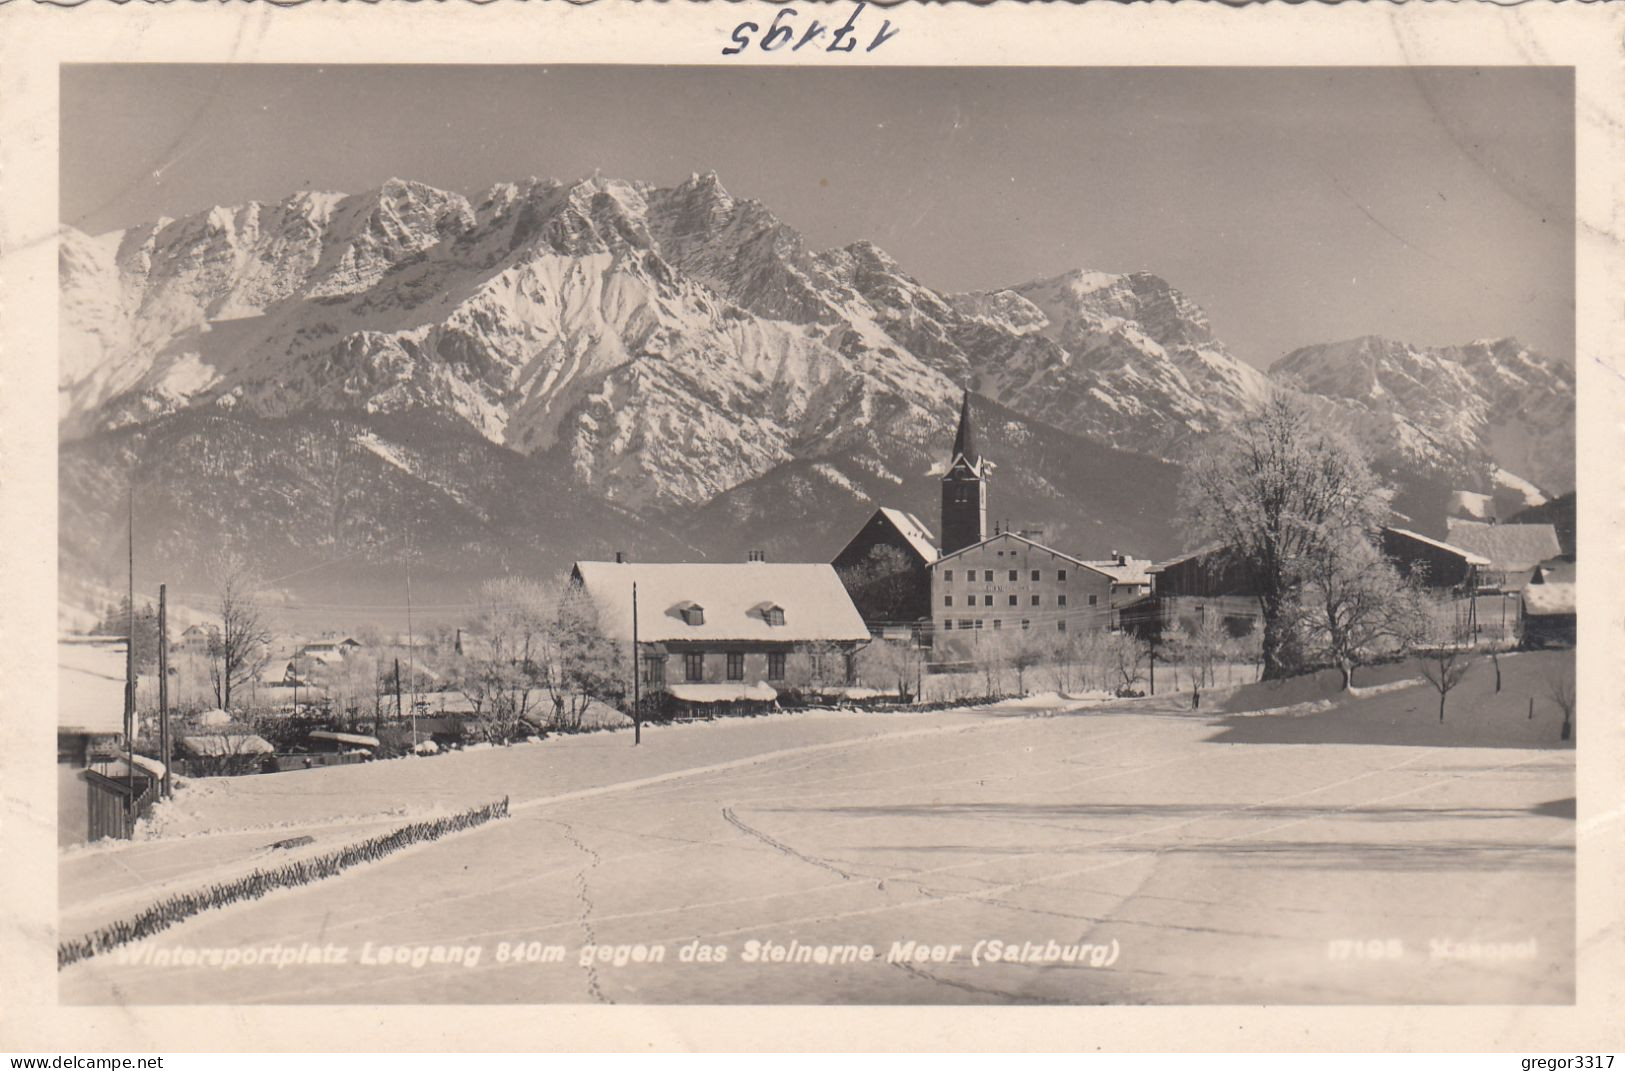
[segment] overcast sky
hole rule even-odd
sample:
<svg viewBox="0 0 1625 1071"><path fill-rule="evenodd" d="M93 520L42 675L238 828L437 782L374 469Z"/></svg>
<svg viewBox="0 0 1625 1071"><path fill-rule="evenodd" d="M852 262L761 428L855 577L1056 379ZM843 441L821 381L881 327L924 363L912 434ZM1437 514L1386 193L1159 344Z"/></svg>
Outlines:
<svg viewBox="0 0 1625 1071"><path fill-rule="evenodd" d="M473 195L493 183L534 175L570 179L593 173L666 184L712 169L735 196L759 198L817 248L873 239L922 282L945 291L1006 286L1078 268L1155 271L1205 307L1220 337L1242 358L1264 365L1296 346L1372 333L1432 345L1510 334L1557 356L1573 356L1573 79L1567 69L813 69L601 67L194 67L137 65L63 68L61 220L92 233L247 200L279 200L297 189L364 190L394 175Z"/></svg>

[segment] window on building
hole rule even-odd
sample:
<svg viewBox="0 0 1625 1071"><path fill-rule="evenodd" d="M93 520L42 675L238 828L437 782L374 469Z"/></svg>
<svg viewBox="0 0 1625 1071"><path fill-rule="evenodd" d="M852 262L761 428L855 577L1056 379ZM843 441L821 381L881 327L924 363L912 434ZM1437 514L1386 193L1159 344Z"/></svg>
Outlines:
<svg viewBox="0 0 1625 1071"><path fill-rule="evenodd" d="M1067 579L1067 570L1063 569L1059 569L1057 572L1057 580L1064 583Z"/></svg>
<svg viewBox="0 0 1625 1071"><path fill-rule="evenodd" d="M974 625L975 629L979 630L983 628L983 619L976 619Z"/></svg>
<svg viewBox="0 0 1625 1071"><path fill-rule="evenodd" d="M983 604L986 606L993 606L993 596L989 594L984 596L984 600Z"/></svg>
<svg viewBox="0 0 1625 1071"><path fill-rule="evenodd" d="M786 656L784 652L769 652L767 656L767 675L769 681L781 681L785 678L786 662Z"/></svg>
<svg viewBox="0 0 1625 1071"><path fill-rule="evenodd" d="M661 656L645 656L643 663L643 684L648 688L657 690L665 687L665 658Z"/></svg>
<svg viewBox="0 0 1625 1071"><path fill-rule="evenodd" d="M703 652L685 652L684 657L684 668L685 680L689 682L699 682L703 680L704 674L704 657Z"/></svg>
<svg viewBox="0 0 1625 1071"><path fill-rule="evenodd" d="M1031 571L1030 578L1032 582L1037 582L1040 580L1041 576L1040 570L1035 569Z"/></svg>
<svg viewBox="0 0 1625 1071"><path fill-rule="evenodd" d="M1066 620L1063 618L1057 620L1057 631L1066 631Z"/></svg>
<svg viewBox="0 0 1625 1071"><path fill-rule="evenodd" d="M1017 569L1011 569L1008 573L1008 579L1011 581L1016 581L1019 574Z"/></svg>
<svg viewBox="0 0 1625 1071"><path fill-rule="evenodd" d="M771 606L766 609L764 615L769 626L783 626L785 623L785 614L782 608L775 606Z"/></svg>
<svg viewBox="0 0 1625 1071"><path fill-rule="evenodd" d="M969 630L973 628L973 622L969 619L960 619L959 624L959 628L962 630Z"/></svg>
<svg viewBox="0 0 1625 1071"><path fill-rule="evenodd" d="M954 578L954 572L951 568L944 570L944 582L952 582Z"/></svg>
<svg viewBox="0 0 1625 1071"><path fill-rule="evenodd" d="M744 677L744 654L740 652L728 652L726 658L726 665L727 679L731 681L742 681Z"/></svg>
<svg viewBox="0 0 1625 1071"><path fill-rule="evenodd" d="M1001 619L993 619L992 626L994 630L1001 630Z"/></svg>
<svg viewBox="0 0 1625 1071"><path fill-rule="evenodd" d="M1026 619L1022 619L1021 624L1021 629L1026 630L1030 628L1030 620Z"/></svg>
<svg viewBox="0 0 1625 1071"><path fill-rule="evenodd" d="M1037 606L1041 605L1041 596L1037 594L1031 596L1031 606Z"/></svg>
<svg viewBox="0 0 1625 1071"><path fill-rule="evenodd" d="M698 605L690 605L682 609L681 613L686 624L692 626L704 625L704 608Z"/></svg>
<svg viewBox="0 0 1625 1071"><path fill-rule="evenodd" d="M1098 600L1098 596L1094 594L1090 594L1088 597L1088 605L1093 606L1097 605Z"/></svg>
<svg viewBox="0 0 1625 1071"><path fill-rule="evenodd" d="M953 596L949 594L944 595L944 600L943 604L945 607L949 607L953 606Z"/></svg>
<svg viewBox="0 0 1625 1071"><path fill-rule="evenodd" d="M1011 606L1017 606L1019 602L1019 598L1015 593L1008 596L1008 604Z"/></svg>
<svg viewBox="0 0 1625 1071"><path fill-rule="evenodd" d="M952 631L954 627L954 623L952 619L945 618L943 621L943 629L946 631Z"/></svg>
<svg viewBox="0 0 1625 1071"><path fill-rule="evenodd" d="M1067 596L1064 594L1057 594L1057 606L1067 606Z"/></svg>
<svg viewBox="0 0 1625 1071"><path fill-rule="evenodd" d="M992 570L984 570L984 582L992 582L993 578L993 574Z"/></svg>

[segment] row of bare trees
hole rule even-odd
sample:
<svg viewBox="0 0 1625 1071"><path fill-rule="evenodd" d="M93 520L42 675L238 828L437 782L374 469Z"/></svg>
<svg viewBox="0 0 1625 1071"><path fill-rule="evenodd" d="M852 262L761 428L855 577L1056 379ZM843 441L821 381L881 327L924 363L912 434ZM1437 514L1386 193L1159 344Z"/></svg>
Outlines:
<svg viewBox="0 0 1625 1071"><path fill-rule="evenodd" d="M490 580L481 587L476 624L482 641L476 651L461 656L453 677L474 706L482 734L496 743L512 739L524 722L564 731L579 731L588 708L596 702L619 707L630 690L630 666L623 650L604 635L591 600L581 590L568 584L550 585L528 578L507 577Z"/></svg>

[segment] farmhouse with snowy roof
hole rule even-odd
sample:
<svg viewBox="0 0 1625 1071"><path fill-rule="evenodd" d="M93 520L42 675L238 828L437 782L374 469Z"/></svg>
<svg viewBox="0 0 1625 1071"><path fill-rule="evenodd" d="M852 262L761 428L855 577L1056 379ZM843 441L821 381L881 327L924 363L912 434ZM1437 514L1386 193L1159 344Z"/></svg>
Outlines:
<svg viewBox="0 0 1625 1071"><path fill-rule="evenodd" d="M684 705L772 703L780 687L805 683L791 680L793 663L818 658L833 662L813 668L823 680L838 687L855 683L855 652L871 639L869 631L831 565L816 563L769 563L753 551L752 560L741 563L690 563L576 562L571 581L590 598L603 632L617 644L630 645L633 639L633 594L636 586L638 667L643 689Z"/></svg>
<svg viewBox="0 0 1625 1071"><path fill-rule="evenodd" d="M1524 588L1541 564L1562 555L1562 550L1554 525L1545 523L1527 524L1500 524L1448 518L1448 542L1473 552L1489 560L1481 572L1481 587L1491 590L1519 591Z"/></svg>

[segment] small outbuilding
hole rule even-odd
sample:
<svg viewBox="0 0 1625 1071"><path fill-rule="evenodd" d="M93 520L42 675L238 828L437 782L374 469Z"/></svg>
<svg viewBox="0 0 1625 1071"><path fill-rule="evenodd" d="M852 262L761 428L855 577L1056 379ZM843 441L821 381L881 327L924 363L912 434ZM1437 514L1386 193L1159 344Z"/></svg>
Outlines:
<svg viewBox="0 0 1625 1071"><path fill-rule="evenodd" d="M1577 639L1577 593L1575 584L1547 582L1528 585L1523 592L1523 642L1526 647L1573 647Z"/></svg>

